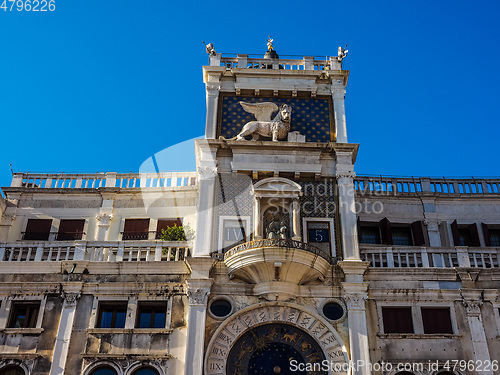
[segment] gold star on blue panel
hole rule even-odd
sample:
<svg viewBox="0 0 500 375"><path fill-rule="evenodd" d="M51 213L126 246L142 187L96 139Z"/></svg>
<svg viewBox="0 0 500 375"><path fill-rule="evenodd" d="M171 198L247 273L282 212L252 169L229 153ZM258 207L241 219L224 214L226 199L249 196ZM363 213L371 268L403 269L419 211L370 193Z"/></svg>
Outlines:
<svg viewBox="0 0 500 375"><path fill-rule="evenodd" d="M330 122L330 108L328 99L324 98L311 98L307 99L299 98L275 98L253 97L229 96L222 96L222 115L220 131L220 135L226 138L231 138L237 135L247 122L255 120L253 115L244 111L242 107L239 103L241 101L252 103L265 102L272 102L279 106L283 104L288 104L293 108L291 124L291 131L297 131L306 136L306 142L327 142L331 141Z"/></svg>

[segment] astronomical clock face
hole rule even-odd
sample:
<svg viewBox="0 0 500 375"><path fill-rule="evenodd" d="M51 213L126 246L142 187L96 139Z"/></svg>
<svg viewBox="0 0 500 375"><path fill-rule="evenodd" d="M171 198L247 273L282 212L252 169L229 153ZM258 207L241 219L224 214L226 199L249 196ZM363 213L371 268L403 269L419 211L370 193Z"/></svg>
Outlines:
<svg viewBox="0 0 500 375"><path fill-rule="evenodd" d="M327 375L325 371L298 371L299 368L305 368L306 363L320 363L326 358L315 340L303 330L291 325L278 323L259 325L243 334L235 343L228 355L226 375L271 375L275 374L286 375Z"/></svg>

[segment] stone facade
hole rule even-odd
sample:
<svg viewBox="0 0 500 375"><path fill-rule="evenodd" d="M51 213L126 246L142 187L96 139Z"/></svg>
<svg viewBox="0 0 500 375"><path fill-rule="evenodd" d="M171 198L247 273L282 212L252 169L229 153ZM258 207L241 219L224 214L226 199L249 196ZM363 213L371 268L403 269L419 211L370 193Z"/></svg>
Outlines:
<svg viewBox="0 0 500 375"><path fill-rule="evenodd" d="M196 141L197 172L136 174L15 174L11 186L2 188L6 198L0 201L0 375L16 369L19 374L213 375L260 374L394 374L405 371L415 374L500 374L497 363L500 346L500 180L363 177L353 172L359 145L348 143L344 99L349 73L341 68L341 57L324 60L251 59L246 54L230 59L212 52L209 66L203 67L207 98L206 139ZM231 140L254 117L241 109L239 102L286 104L292 108L290 132L285 140ZM161 228L180 224L194 228L195 238L171 241L160 240Z"/></svg>

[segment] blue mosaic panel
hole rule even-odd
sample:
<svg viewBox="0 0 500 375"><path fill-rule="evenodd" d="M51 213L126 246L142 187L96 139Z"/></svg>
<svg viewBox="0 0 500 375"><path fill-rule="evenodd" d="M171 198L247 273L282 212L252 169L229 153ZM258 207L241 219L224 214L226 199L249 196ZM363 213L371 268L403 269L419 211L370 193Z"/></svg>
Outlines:
<svg viewBox="0 0 500 375"><path fill-rule="evenodd" d="M227 96L221 96L222 110L221 114L219 135L221 135L225 138L231 138L237 135L247 122L256 120L254 115L245 111L239 103L241 101L252 103L265 102L272 102L279 106L286 103L292 107L291 131L297 131L306 136L306 142L328 142L333 141L333 117L330 111L330 100L327 98L278 98ZM276 115L276 111L272 116Z"/></svg>

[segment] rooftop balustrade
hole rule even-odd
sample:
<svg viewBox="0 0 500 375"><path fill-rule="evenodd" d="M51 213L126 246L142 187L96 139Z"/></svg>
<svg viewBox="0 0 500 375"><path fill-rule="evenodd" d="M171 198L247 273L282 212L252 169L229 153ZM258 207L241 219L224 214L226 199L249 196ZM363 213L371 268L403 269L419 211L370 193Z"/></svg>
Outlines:
<svg viewBox="0 0 500 375"><path fill-rule="evenodd" d="M131 262L148 261L181 261L191 256L192 246L189 242L183 241L167 242L169 241L141 241L136 243L131 241L123 242L114 242L108 241L104 242L88 241L62 242L64 241L52 242L25 242L21 241L17 243L8 243L0 244L0 262L46 262L69 261L114 262L127 261Z"/></svg>
<svg viewBox="0 0 500 375"><path fill-rule="evenodd" d="M444 248L422 247L386 246L360 244L361 258L366 261L370 261L370 267L379 268L417 268L421 267L426 268L432 267L441 268L466 267L491 268L500 268L500 248L482 248L464 247Z"/></svg>
<svg viewBox="0 0 500 375"><path fill-rule="evenodd" d="M154 188L177 187L195 186L197 183L196 176L196 172L164 172L160 173L107 173L85 174L66 174L62 173L54 174L26 173L15 173L10 187L20 187L38 189L95 189L104 187L109 188Z"/></svg>
<svg viewBox="0 0 500 375"><path fill-rule="evenodd" d="M222 56L221 54L210 55L210 66L219 66L226 67L226 69L238 68L239 69L272 69L295 70L315 70L319 71L324 70L341 70L341 63L336 56L317 60L312 56L307 56L300 59L295 58L295 56L284 56L289 58L267 59L260 57L250 57L250 55L239 54L235 57Z"/></svg>
<svg viewBox="0 0 500 375"><path fill-rule="evenodd" d="M465 178L447 178L411 177L395 177L373 176L357 176L354 182L354 187L358 194L372 194L400 196L407 195L423 195L427 194L436 195L471 195L494 194L500 194L500 179L496 178L487 179Z"/></svg>

